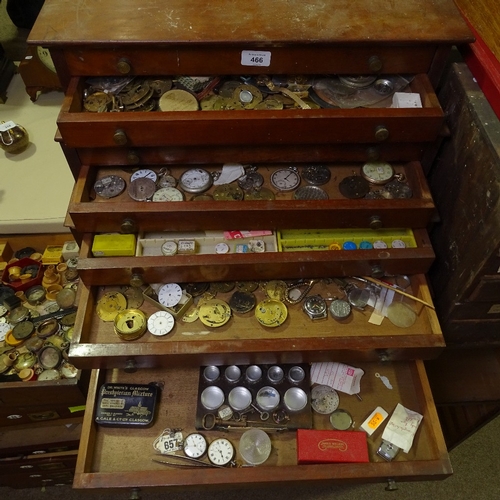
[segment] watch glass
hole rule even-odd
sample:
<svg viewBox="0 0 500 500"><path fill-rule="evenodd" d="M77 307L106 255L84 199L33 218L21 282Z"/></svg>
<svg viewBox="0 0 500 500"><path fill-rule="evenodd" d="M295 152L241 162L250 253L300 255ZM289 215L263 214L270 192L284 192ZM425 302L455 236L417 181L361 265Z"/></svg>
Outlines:
<svg viewBox="0 0 500 500"><path fill-rule="evenodd" d="M183 450L186 456L193 458L200 458L206 453L207 449L207 442L204 436L199 433L194 433L187 435L184 441L184 445Z"/></svg>
<svg viewBox="0 0 500 500"><path fill-rule="evenodd" d="M224 438L218 438L211 442L208 448L208 460L215 465L224 466L230 464L234 457L235 451L234 447L228 439Z"/></svg>

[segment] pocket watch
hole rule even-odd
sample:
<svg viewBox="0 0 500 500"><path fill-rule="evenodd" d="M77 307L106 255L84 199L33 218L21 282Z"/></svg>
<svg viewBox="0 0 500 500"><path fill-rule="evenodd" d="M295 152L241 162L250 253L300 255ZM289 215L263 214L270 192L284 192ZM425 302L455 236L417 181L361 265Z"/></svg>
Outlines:
<svg viewBox="0 0 500 500"><path fill-rule="evenodd" d="M363 177L354 175L344 178L339 184L339 190L343 196L349 199L356 199L364 197L370 190L370 186L368 181Z"/></svg>
<svg viewBox="0 0 500 500"><path fill-rule="evenodd" d="M270 180L273 187L280 191L286 192L287 191L291 191L297 188L300 184L301 180L300 176L296 167L291 167L275 170L271 175Z"/></svg>
<svg viewBox="0 0 500 500"><path fill-rule="evenodd" d="M136 171L131 175L130 180L132 182L137 179L142 178L146 178L151 180L156 183L158 178L157 174L152 170L150 169L140 169Z"/></svg>
<svg viewBox="0 0 500 500"><path fill-rule="evenodd" d="M340 299L336 299L331 302L329 309L331 315L334 319L338 320L342 320L347 318L351 313L351 305L347 301Z"/></svg>
<svg viewBox="0 0 500 500"><path fill-rule="evenodd" d="M220 299L210 299L203 302L199 307L199 320L205 325L211 327L218 327L222 326L228 322L231 316L231 308L226 302Z"/></svg>
<svg viewBox="0 0 500 500"><path fill-rule="evenodd" d="M153 194L152 201L155 202L168 202L183 201L184 197L182 192L174 187L164 187L159 189Z"/></svg>
<svg viewBox="0 0 500 500"><path fill-rule="evenodd" d="M323 319L327 318L328 314L328 310L326 302L320 295L313 295L306 297L303 303L303 310L311 320L316 320Z"/></svg>
<svg viewBox="0 0 500 500"><path fill-rule="evenodd" d="M225 438L218 438L212 441L208 447L208 458L212 464L220 466L225 466L231 463L234 457L235 453L235 448L229 440Z"/></svg>
<svg viewBox="0 0 500 500"><path fill-rule="evenodd" d="M169 283L160 287L158 291L158 300L163 306L168 307L173 307L177 305L180 301L182 297L182 289L179 284L173 283Z"/></svg>
<svg viewBox="0 0 500 500"><path fill-rule="evenodd" d="M314 411L320 414L328 415L334 412L338 408L339 404L339 396L337 392L331 386L325 385L315 385L311 390L311 406Z"/></svg>
<svg viewBox="0 0 500 500"><path fill-rule="evenodd" d="M302 178L306 180L310 184L314 186L319 186L328 183L331 177L331 172L329 168L325 166L321 165L311 165L304 168L301 173Z"/></svg>
<svg viewBox="0 0 500 500"><path fill-rule="evenodd" d="M152 198L156 190L156 185L154 181L146 177L139 177L130 182L128 189L128 193L131 198L136 201L146 201Z"/></svg>
<svg viewBox="0 0 500 500"><path fill-rule="evenodd" d="M216 187L213 192L213 196L214 200L219 201L240 201L244 199L244 193L242 189L238 186L234 184L224 184Z"/></svg>
<svg viewBox="0 0 500 500"><path fill-rule="evenodd" d="M385 162L368 162L363 165L361 169L361 174L369 183L377 185L382 185L387 183L393 179L395 172L393 168L389 163Z"/></svg>
<svg viewBox="0 0 500 500"><path fill-rule="evenodd" d="M159 175L157 182L158 187L162 188L165 187L176 187L177 183L177 180L171 175L167 168L160 170Z"/></svg>
<svg viewBox="0 0 500 500"><path fill-rule="evenodd" d="M124 190L126 185L124 179L116 175L109 175L97 180L94 184L94 190L97 195L104 198L109 199L117 196L121 194Z"/></svg>
<svg viewBox="0 0 500 500"><path fill-rule="evenodd" d="M198 433L191 433L184 439L183 448L184 454L188 457L197 459L202 457L206 453L208 445L206 439L202 434Z"/></svg>
<svg viewBox="0 0 500 500"><path fill-rule="evenodd" d="M157 311L150 316L147 321L147 327L150 333L156 336L162 336L168 334L173 328L175 324L174 318L169 312L165 311Z"/></svg>
<svg viewBox="0 0 500 500"><path fill-rule="evenodd" d="M281 301L273 299L267 299L262 301L256 306L255 313L256 318L260 324L266 327L277 327L284 323L288 314L287 306Z"/></svg>
<svg viewBox="0 0 500 500"><path fill-rule="evenodd" d="M211 174L207 171L203 169L199 168L194 168L186 171L182 174L179 180L179 187L186 192L196 194L201 193L207 190L212 186L213 180Z"/></svg>

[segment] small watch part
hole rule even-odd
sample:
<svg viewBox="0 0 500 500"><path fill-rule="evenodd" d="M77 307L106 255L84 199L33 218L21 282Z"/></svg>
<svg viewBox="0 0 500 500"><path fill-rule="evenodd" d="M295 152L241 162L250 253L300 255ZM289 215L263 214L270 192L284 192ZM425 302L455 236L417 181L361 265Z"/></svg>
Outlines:
<svg viewBox="0 0 500 500"><path fill-rule="evenodd" d="M49 345L45 345L38 354L38 360L41 366L45 369L53 369L57 368L60 364L62 360L62 354L59 348Z"/></svg>
<svg viewBox="0 0 500 500"><path fill-rule="evenodd" d="M339 190L343 196L349 199L356 199L363 198L370 190L370 186L368 181L362 177L354 175L344 178L339 184Z"/></svg>
<svg viewBox="0 0 500 500"><path fill-rule="evenodd" d="M159 189L153 194L152 201L155 202L176 202L184 200L184 196L182 192L174 187L164 187Z"/></svg>
<svg viewBox="0 0 500 500"><path fill-rule="evenodd" d="M239 101L244 109L253 109L262 102L263 98L261 91L255 86L246 84L242 84L235 88L233 92L232 98L237 101Z"/></svg>
<svg viewBox="0 0 500 500"><path fill-rule="evenodd" d="M35 306L42 304L45 300L46 294L45 288L41 285L36 285L26 290L25 295L26 299L30 305Z"/></svg>
<svg viewBox="0 0 500 500"><path fill-rule="evenodd" d="M177 305L181 301L182 297L182 290L181 286L175 283L169 283L161 286L158 292L158 300L163 306L168 307L173 307Z"/></svg>
<svg viewBox="0 0 500 500"><path fill-rule="evenodd" d="M136 201L146 201L152 198L156 190L156 186L155 182L150 179L146 177L140 177L130 182L128 189L128 193L131 198Z"/></svg>
<svg viewBox="0 0 500 500"><path fill-rule="evenodd" d="M261 325L273 328L282 325L285 321L288 315L288 311L286 305L281 301L273 299L266 299L257 304L255 311L256 318Z"/></svg>
<svg viewBox="0 0 500 500"><path fill-rule="evenodd" d="M244 193L242 189L238 185L234 184L224 184L216 187L213 191L213 196L214 200L219 201L242 201L244 198Z"/></svg>
<svg viewBox="0 0 500 500"><path fill-rule="evenodd" d="M255 281L238 281L240 282L236 282L235 286L238 291L247 292L254 292L259 287L259 283Z"/></svg>
<svg viewBox="0 0 500 500"><path fill-rule="evenodd" d="M412 190L407 183L402 181L398 179L395 179L385 185L381 191L382 196L387 199L407 199L412 197Z"/></svg>
<svg viewBox="0 0 500 500"><path fill-rule="evenodd" d="M96 310L97 314L101 320L106 321L113 321L118 313L123 310L127 308L127 300L125 296L121 293L117 292L105 292L102 297L98 300Z"/></svg>
<svg viewBox="0 0 500 500"><path fill-rule="evenodd" d="M335 430L339 430L341 431L350 429L353 425L353 421L352 417L349 412L343 409L336 409L330 416L330 422L332 426Z"/></svg>
<svg viewBox="0 0 500 500"><path fill-rule="evenodd" d="M194 283L189 283L185 285L185 288L186 292L190 294L191 296L196 297L200 296L206 292L210 288L210 284L205 282L196 282Z"/></svg>
<svg viewBox="0 0 500 500"><path fill-rule="evenodd" d="M254 189L246 193L245 194L244 199L250 201L271 201L275 199L275 195L274 192L267 188L261 187L263 188Z"/></svg>
<svg viewBox="0 0 500 500"><path fill-rule="evenodd" d="M156 336L163 336L171 332L175 324L175 320L172 314L166 311L157 311L151 315L148 319L147 323L147 327L150 333Z"/></svg>
<svg viewBox="0 0 500 500"><path fill-rule="evenodd" d="M325 200L329 199L328 193L319 187L317 186L311 185L309 186L304 186L299 188L294 192L293 197L296 200Z"/></svg>
<svg viewBox="0 0 500 500"><path fill-rule="evenodd" d="M33 334L35 330L34 324L30 321L23 321L16 324L12 329L12 334L16 340L25 340Z"/></svg>
<svg viewBox="0 0 500 500"><path fill-rule="evenodd" d="M255 189L261 188L264 182L264 178L260 173L256 172L251 172L239 178L237 182L239 187L245 192L249 192Z"/></svg>
<svg viewBox="0 0 500 500"><path fill-rule="evenodd" d="M147 328L147 321L145 313L138 309L126 309L121 311L115 316L114 323L114 328L115 332L122 340L131 341L140 338L145 332Z"/></svg>
<svg viewBox="0 0 500 500"><path fill-rule="evenodd" d="M351 305L346 300L340 299L334 299L329 306L329 310L332 317L337 320L343 320L347 318L351 313Z"/></svg>
<svg viewBox="0 0 500 500"><path fill-rule="evenodd" d="M291 167L287 168L279 169L272 172L270 179L271 183L274 188L280 191L285 192L291 191L297 188L300 184L301 180L300 176L296 167Z"/></svg>
<svg viewBox="0 0 500 500"><path fill-rule="evenodd" d="M26 319L30 316L30 310L24 306L18 306L10 311L8 318L10 323L14 325Z"/></svg>
<svg viewBox="0 0 500 500"><path fill-rule="evenodd" d="M218 327L222 326L228 322L231 316L231 308L226 302L220 299L210 299L203 302L199 307L199 320L205 325L211 327Z"/></svg>
<svg viewBox="0 0 500 500"><path fill-rule="evenodd" d="M235 291L229 300L229 305L232 311L240 314L244 314L251 311L255 307L256 303L256 298L254 294L250 292L239 291Z"/></svg>
<svg viewBox="0 0 500 500"><path fill-rule="evenodd" d="M267 296L271 299L282 301L285 300L287 289L287 285L284 281L280 280L272 280L267 282L265 286L265 292Z"/></svg>
<svg viewBox="0 0 500 500"><path fill-rule="evenodd" d="M157 173L150 169L140 169L136 171L131 175L130 180L132 182L140 178L147 178L151 180L156 183L158 178Z"/></svg>
<svg viewBox="0 0 500 500"><path fill-rule="evenodd" d="M199 433L190 433L184 440L183 444L183 448L184 454L188 457L197 459L202 457L206 453L208 446L207 441L203 435Z"/></svg>
<svg viewBox="0 0 500 500"><path fill-rule="evenodd" d="M235 453L235 448L229 440L225 438L218 438L212 441L208 447L208 458L212 464L220 466L224 466L229 465L232 461L234 457Z"/></svg>
<svg viewBox="0 0 500 500"><path fill-rule="evenodd" d="M177 244L175 241L171 240L166 240L161 246L161 251L164 256L172 256L176 254L177 252Z"/></svg>
<svg viewBox="0 0 500 500"><path fill-rule="evenodd" d="M403 240L399 239L396 239L391 242L391 247L394 248L400 248L398 249L406 248L406 245Z"/></svg>
<svg viewBox="0 0 500 500"><path fill-rule="evenodd" d="M235 286L235 282L231 281L227 282L214 282L210 283L210 285L209 289L211 293L225 293L229 292L233 290Z"/></svg>
<svg viewBox="0 0 500 500"><path fill-rule="evenodd" d="M304 180L310 184L314 186L318 186L323 185L329 182L331 178L331 173L330 168L322 165L310 165L302 169L301 175Z"/></svg>
<svg viewBox="0 0 500 500"><path fill-rule="evenodd" d="M213 183L213 179L210 173L204 169L198 168L194 168L186 171L182 174L179 180L179 187L186 192L196 194L202 193L207 190L211 187Z"/></svg>
<svg viewBox="0 0 500 500"><path fill-rule="evenodd" d="M305 298L302 306L303 310L311 320L315 320L326 319L328 315L328 310L326 302L320 295L312 295Z"/></svg>
<svg viewBox="0 0 500 500"><path fill-rule="evenodd" d="M109 175L97 180L94 184L94 190L97 195L104 198L109 199L113 198L119 195L124 191L126 184L124 179L116 175Z"/></svg>
<svg viewBox="0 0 500 500"><path fill-rule="evenodd" d="M224 242L220 242L215 245L215 253L218 254L225 254L229 253L230 249L228 244Z"/></svg>
<svg viewBox="0 0 500 500"><path fill-rule="evenodd" d="M314 411L320 414L328 415L333 413L338 408L339 404L339 396L337 392L333 387L326 385L315 385L311 390L311 406Z"/></svg>
<svg viewBox="0 0 500 500"><path fill-rule="evenodd" d="M361 174L369 183L377 185L383 185L387 183L393 179L395 172L393 168L389 163L385 162L368 162L363 165L361 169Z"/></svg>

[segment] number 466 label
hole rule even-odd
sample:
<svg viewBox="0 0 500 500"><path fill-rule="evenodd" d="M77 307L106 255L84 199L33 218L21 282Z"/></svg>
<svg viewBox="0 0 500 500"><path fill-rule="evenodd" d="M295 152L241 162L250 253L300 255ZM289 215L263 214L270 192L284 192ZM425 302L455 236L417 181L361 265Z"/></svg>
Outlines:
<svg viewBox="0 0 500 500"><path fill-rule="evenodd" d="M246 66L259 66L266 67L270 66L271 58L271 51L256 51L244 50L241 54L241 65Z"/></svg>

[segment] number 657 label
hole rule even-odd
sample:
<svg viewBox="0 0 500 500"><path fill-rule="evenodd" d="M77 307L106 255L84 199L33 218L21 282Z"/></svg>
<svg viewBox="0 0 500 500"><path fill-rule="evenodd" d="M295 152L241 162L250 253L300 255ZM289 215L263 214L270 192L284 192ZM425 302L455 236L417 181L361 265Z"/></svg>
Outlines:
<svg viewBox="0 0 500 500"><path fill-rule="evenodd" d="M256 51L244 50L241 54L241 65L246 66L259 66L266 67L270 66L271 58L271 51Z"/></svg>

